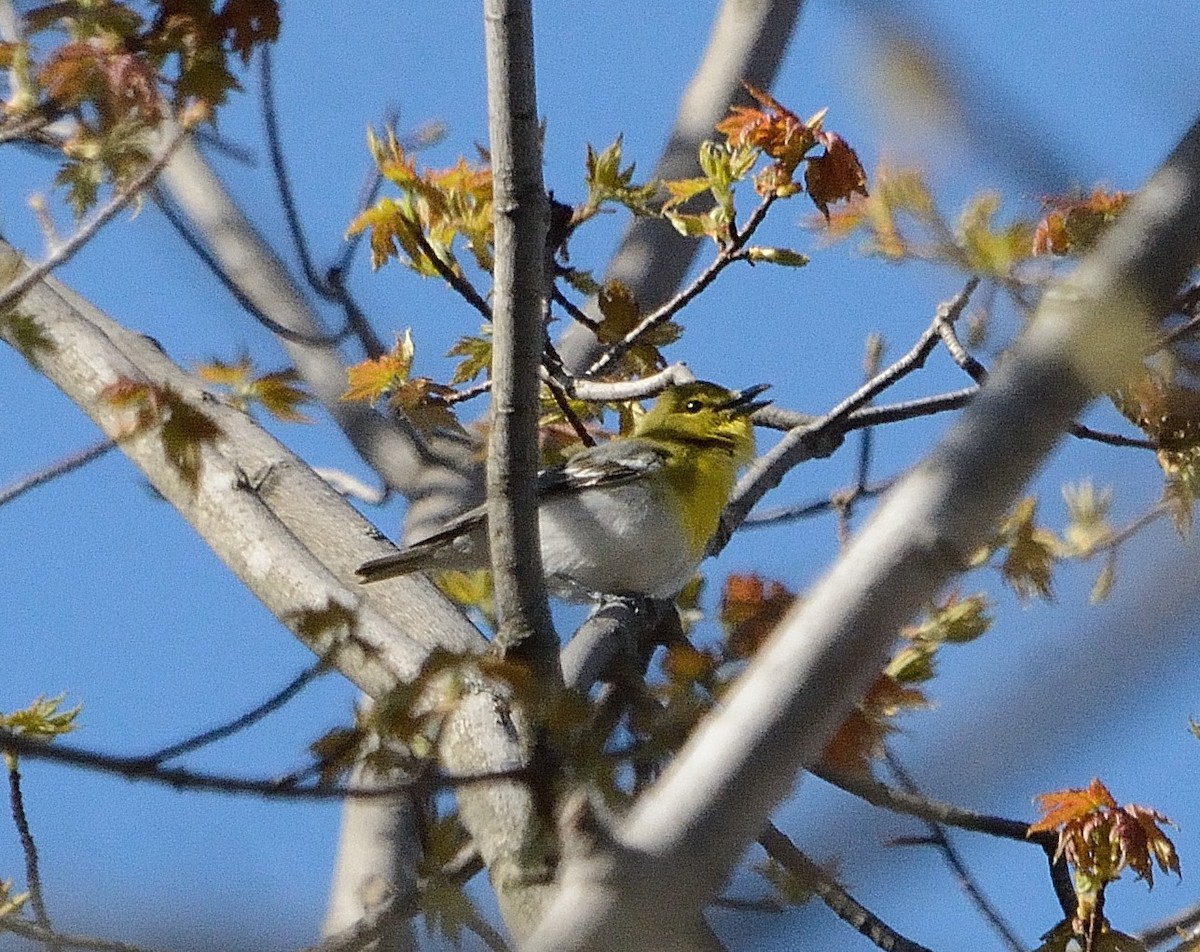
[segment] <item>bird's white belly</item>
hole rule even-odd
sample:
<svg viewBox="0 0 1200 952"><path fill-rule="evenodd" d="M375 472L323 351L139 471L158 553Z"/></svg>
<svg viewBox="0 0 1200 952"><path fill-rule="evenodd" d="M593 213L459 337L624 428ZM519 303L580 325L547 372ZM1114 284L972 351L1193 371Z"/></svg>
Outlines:
<svg viewBox="0 0 1200 952"><path fill-rule="evenodd" d="M639 594L667 597L676 594L692 577L699 561L692 556L677 515L666 501L657 500L642 485L609 486L597 491L582 490L572 498L550 496L540 504L540 530L543 565L546 574L567 581L577 596L584 593Z"/></svg>

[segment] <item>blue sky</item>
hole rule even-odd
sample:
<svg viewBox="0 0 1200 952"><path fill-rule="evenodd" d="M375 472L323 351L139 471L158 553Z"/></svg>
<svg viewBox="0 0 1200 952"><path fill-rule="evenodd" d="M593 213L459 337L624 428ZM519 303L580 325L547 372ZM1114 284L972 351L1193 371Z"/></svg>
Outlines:
<svg viewBox="0 0 1200 952"><path fill-rule="evenodd" d="M1195 644L1187 584L1196 557L1160 526L1125 554L1115 603L1088 608L1092 568L1066 570L1055 605L1022 605L998 592L998 626L980 643L948 652L932 689L939 708L909 717L897 749L930 794L1001 814L1029 818L1033 793L1105 777L1119 800L1150 803L1179 821L1185 882L1116 887L1108 909L1130 931L1190 901L1200 819L1190 781L1200 748L1186 730ZM113 752L142 753L243 711L284 684L312 659L241 586L117 453L0 509L0 568L8 620L0 634L0 711L61 691L85 706L74 742ZM978 83L979 139L915 124L907 89L881 98L873 64L878 48L860 5L809 3L775 89L802 116L828 106L827 126L844 134L872 171L882 156L925 166L947 211L982 188L1000 189L1011 211L1028 213L1052 184L1013 171L1025 155L1062 155L1079 183L1135 188L1190 124L1199 80L1193 47L1200 16L1190 5L1152 0L1133 17L1127 4L966 4L927 0L903 7ZM63 928L146 942L199 946L198 938L234 935L268 949L312 942L322 913L338 815L337 808L183 794L29 762L24 768L31 823L41 849L50 910ZM280 119L301 214L318 261L338 253L369 163L364 130L396 107L403 127L438 119L449 132L424 159L445 166L486 139L481 13L475 3L353 4L339 11L335 30L325 5L289 3L274 60ZM734 387L769 380L780 405L818 413L858 385L864 336L881 332L893 358L908 347L961 278L931 267L895 266L857 256L852 243L822 250L805 199L778 208L762 238L815 255L805 270L732 269L680 317L688 332L668 355ZM546 182L563 201L580 199L584 149L624 134L627 156L648 173L706 37L715 3L591 3L537 4L539 107L546 120ZM183 364L250 352L267 367L283 361L277 346L197 264L153 207L115 221L60 276L120 321L153 336ZM885 845L916 826L863 808L810 779L781 814L781 824L820 859L838 858L847 885L904 932L932 948L998 948L931 852ZM0 349L0 486L96 439L94 426L15 354ZM447 377L451 364L440 356L479 321L448 289L393 266L374 275L360 259L352 285L383 335L413 327L419 373ZM308 741L348 717L354 691L336 678L324 678L263 725L187 761L197 768L266 776L298 766ZM1088 475L1116 486L1118 522L1158 497L1157 467L1147 454L1073 444L1062 447L1039 482L1046 519L1061 522L1060 484ZM958 837L969 859L1029 944L1054 921L1055 906L1036 850ZM801 591L838 550L831 521L744 533L710 571L758 570ZM256 155L256 167L215 160L264 233L287 250L283 218L271 187L252 74L245 95L220 116L219 132ZM40 240L25 200L47 189L52 167L10 147L1 153L0 234L36 255ZM793 948L800 928L813 948L868 947L816 906L785 917L748 922L722 912L718 927L766 948ZM768 500L774 505L820 497L849 480L856 456L850 445L832 459L804 465ZM892 426L877 435L876 476L892 475L920 456L947 421ZM369 474L325 420L313 427L273 427L311 463ZM573 263L602 269L624 221L614 216L572 242ZM939 355L905 395L961 387L961 375ZM19 877L24 864L15 833L0 826L0 878ZM399 526L400 506L368 512L387 531ZM1002 113L1019 119L998 136L988 120Z"/></svg>

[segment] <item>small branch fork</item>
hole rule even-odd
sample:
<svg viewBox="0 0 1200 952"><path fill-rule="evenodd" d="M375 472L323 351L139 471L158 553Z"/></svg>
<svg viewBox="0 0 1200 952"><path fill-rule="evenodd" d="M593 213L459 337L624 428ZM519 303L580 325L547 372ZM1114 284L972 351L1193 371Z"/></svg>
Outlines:
<svg viewBox="0 0 1200 952"><path fill-rule="evenodd" d="M584 376L591 377L601 372L621 358L647 334L655 328L669 320L712 283L724 269L735 261L746 259L745 245L762 223L775 201L774 193L763 198L741 230L732 227L729 239L721 248L717 256L697 277L691 284L645 317L619 341L613 344L587 369Z"/></svg>

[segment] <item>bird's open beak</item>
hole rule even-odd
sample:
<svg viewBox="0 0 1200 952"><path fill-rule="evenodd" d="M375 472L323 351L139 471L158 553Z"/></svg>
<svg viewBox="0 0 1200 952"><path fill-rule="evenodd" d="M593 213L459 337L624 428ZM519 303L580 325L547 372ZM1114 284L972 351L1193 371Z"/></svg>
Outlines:
<svg viewBox="0 0 1200 952"><path fill-rule="evenodd" d="M754 398L768 389L771 384L759 384L739 391L735 396L725 403L722 409L733 409L741 413L748 415L770 404L770 400L755 401Z"/></svg>

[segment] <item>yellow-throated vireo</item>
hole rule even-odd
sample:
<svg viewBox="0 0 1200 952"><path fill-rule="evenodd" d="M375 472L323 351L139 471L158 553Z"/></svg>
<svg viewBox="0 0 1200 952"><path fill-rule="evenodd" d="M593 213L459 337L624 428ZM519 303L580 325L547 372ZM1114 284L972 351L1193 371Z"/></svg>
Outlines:
<svg viewBox="0 0 1200 952"><path fill-rule="evenodd" d="M673 596L693 577L733 490L737 472L753 458L756 446L749 415L767 403L754 400L767 385L733 391L705 381L680 384L664 392L636 423L631 435L575 452L564 465L540 472L538 479L540 543L543 567L551 590L563 597L578 598L593 594ZM365 583L420 571L484 569L488 564L486 508L482 506L458 516L439 531L401 551L364 563L357 571Z"/></svg>

